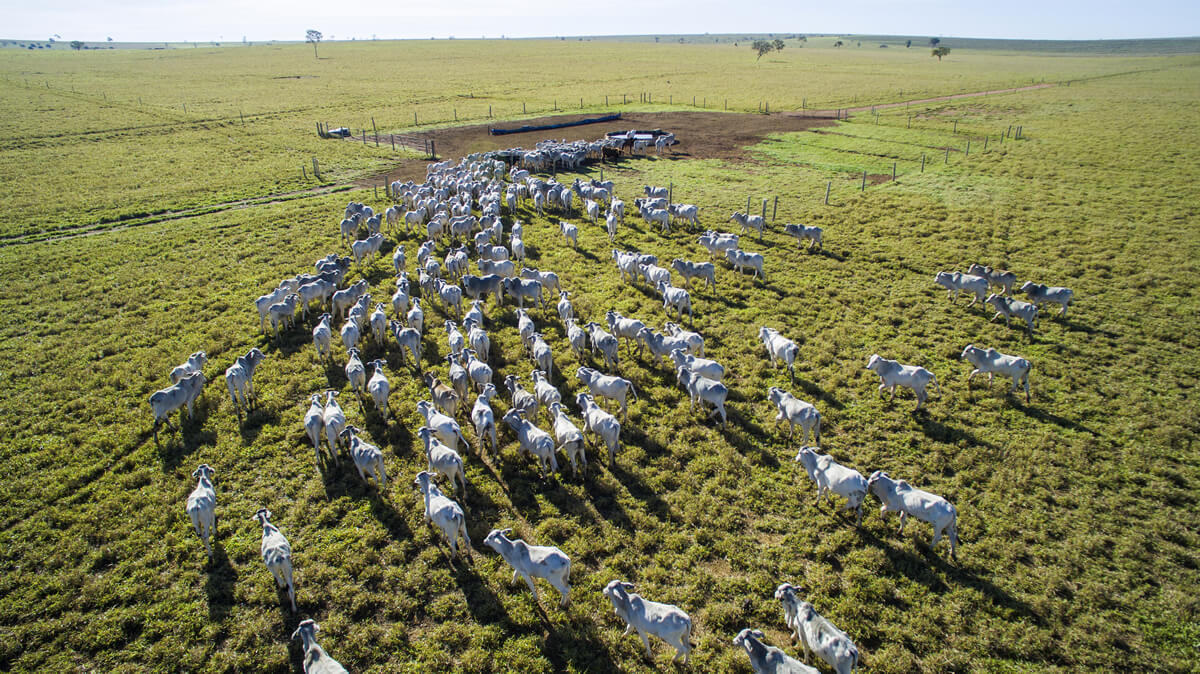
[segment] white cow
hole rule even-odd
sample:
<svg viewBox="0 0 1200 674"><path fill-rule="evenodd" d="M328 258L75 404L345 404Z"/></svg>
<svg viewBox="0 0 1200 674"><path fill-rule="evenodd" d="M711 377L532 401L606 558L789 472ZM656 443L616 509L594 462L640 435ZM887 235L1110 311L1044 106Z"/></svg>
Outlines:
<svg viewBox="0 0 1200 674"><path fill-rule="evenodd" d="M207 464L201 464L191 475L199 480L197 485L187 498L185 509L192 523L193 528L204 544L207 555L211 560L212 552L210 540L215 531L216 523L215 509L216 505L216 494L211 480L216 471Z"/></svg>
<svg viewBox="0 0 1200 674"><path fill-rule="evenodd" d="M422 470L416 477L413 483L422 491L424 503L424 516L427 521L434 522L445 538L451 550L451 558L458 555L458 538L461 537L464 543L464 553L470 558L471 544L467 531L464 512L458 504L444 495L434 482L434 474Z"/></svg>
<svg viewBox="0 0 1200 674"><path fill-rule="evenodd" d="M672 662L682 657L685 665L694 646L691 642L692 630L692 622L689 616L676 606L647 600L632 591L635 587L632 583L613 580L602 591L604 595L613 605L615 614L627 624L625 636L636 629L643 642L647 657L653 657L650 648L648 636L653 634L674 647L677 653Z"/></svg>
<svg viewBox="0 0 1200 674"><path fill-rule="evenodd" d="M810 403L800 400L790 393L776 387L769 387L768 392L768 399L778 408L778 413L775 419L776 426L781 421L786 420L789 425L789 444L793 438L795 426L800 425L802 429L802 445L807 445L810 431L812 431L815 445L820 446L820 435L821 419L819 411Z"/></svg>
<svg viewBox="0 0 1200 674"><path fill-rule="evenodd" d="M819 674L818 670L808 666L793 658L780 649L763 643L764 635L760 630L752 630L747 628L742 630L733 640L733 646L743 648L746 652L753 670L757 674Z"/></svg>
<svg viewBox="0 0 1200 674"><path fill-rule="evenodd" d="M279 587L286 587L291 604L292 611L296 611L295 589L293 577L292 552L289 542L276 526L269 522L272 514L267 508L260 508L251 519L258 522L262 528L261 553L263 561L270 571Z"/></svg>
<svg viewBox="0 0 1200 674"><path fill-rule="evenodd" d="M387 479L382 451L378 447L363 440L359 436L362 430L352 425L346 427L341 434L341 438L349 445L349 453L361 479L366 483L369 476L373 476L381 490L386 488Z"/></svg>
<svg viewBox="0 0 1200 674"><path fill-rule="evenodd" d="M816 505L820 505L822 498L832 505L832 501L829 497L830 491L846 499L845 510L853 510L857 512L856 526L861 523L862 511L862 502L868 491L867 480L859 473L838 463L828 455L817 454L811 447L801 447L794 460L802 465L812 481L817 485L817 496Z"/></svg>
<svg viewBox="0 0 1200 674"><path fill-rule="evenodd" d="M932 382L940 396L940 387L933 372L919 366L903 365L894 360L883 358L877 354L873 354L869 359L866 368L880 376L881 382L879 390L890 389L891 393L889 400L894 399L895 389L899 386L912 389L917 398L917 410L927 398L926 388Z"/></svg>
<svg viewBox="0 0 1200 674"><path fill-rule="evenodd" d="M875 471L868 480L869 490L882 502L881 515L892 511L900 513L900 526L899 530L901 534L909 516L933 525L934 533L930 548L934 548L945 532L949 540L951 548L951 558L955 557L958 541L956 528L957 522L957 510L945 498L913 487L904 480L892 480L884 471Z"/></svg>
<svg viewBox="0 0 1200 674"><path fill-rule="evenodd" d="M1028 281L1020 287L1020 291L1025 293L1036 306L1045 303L1054 303L1060 305L1061 309L1059 317L1065 317L1069 306L1073 300L1073 291L1064 287L1053 287Z"/></svg>
<svg viewBox="0 0 1200 674"><path fill-rule="evenodd" d="M955 302L961 291L965 291L974 296L967 308L977 303L985 301L989 293L989 283L986 278L959 272L950 272L940 271L935 276L935 282L947 290L948 298Z"/></svg>
<svg viewBox="0 0 1200 674"><path fill-rule="evenodd" d="M759 338L766 349L771 364L773 368L777 366L777 362L781 361L787 366L793 385L795 381L794 366L799 352L798 346L791 340L782 336L777 330L764 326L759 329Z"/></svg>
<svg viewBox="0 0 1200 674"><path fill-rule="evenodd" d="M328 655L316 641L315 634L319 629L319 625L310 619L302 621L292 635L292 639L301 638L303 643L304 657L304 674L346 674L346 671L342 665Z"/></svg>
<svg viewBox="0 0 1200 674"><path fill-rule="evenodd" d="M493 529L484 540L484 543L500 554L514 570L513 583L519 577L523 578L533 593L535 603L539 601L534 578L546 579L561 595L560 607L564 608L569 605L569 578L571 563L569 557L557 547L531 545L520 539L509 539L512 529Z"/></svg>
<svg viewBox="0 0 1200 674"><path fill-rule="evenodd" d="M1013 382L1012 393L1016 392L1019 386L1023 384L1026 395L1026 403L1030 403L1029 375L1032 365L1028 360L1017 356L1005 355L991 348L981 349L972 345L967 345L960 356L961 360L968 360L974 367L968 378L967 383L969 389L971 380L976 374L987 373L989 386L992 382L994 373L999 373L1010 378Z"/></svg>
<svg viewBox="0 0 1200 674"><path fill-rule="evenodd" d="M848 674L857 667L860 657L857 647L849 637L830 622L818 614L810 603L802 600L796 595L796 588L789 583L783 583L776 589L775 598L781 601L785 614L785 623L792 632L792 637L801 643L807 660L809 650L813 651L839 674Z"/></svg>

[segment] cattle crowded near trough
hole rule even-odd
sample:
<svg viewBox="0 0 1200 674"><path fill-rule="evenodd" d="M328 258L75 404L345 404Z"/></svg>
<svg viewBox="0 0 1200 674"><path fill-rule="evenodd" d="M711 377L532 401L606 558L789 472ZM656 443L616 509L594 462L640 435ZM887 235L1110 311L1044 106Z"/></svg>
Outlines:
<svg viewBox="0 0 1200 674"><path fill-rule="evenodd" d="M590 465L615 469L622 441L631 442L631 430L654 422L645 415L630 415L630 401L640 402L633 379L619 374L621 339L628 354L662 382L677 382L692 410L697 401L722 434L744 432L726 411L729 400L776 409L775 423L788 422L787 445L800 425L802 446L795 460L816 486L817 504L837 494L861 527L864 501L872 493L882 504L881 513L899 512L901 534L910 515L934 525L931 548L946 534L953 559L958 546L957 511L947 500L875 470L868 481L859 471L817 451L822 439L819 409L776 386L741 397L730 396L745 375L705 356L705 335L668 321L661 333L652 328L666 318L692 316L694 289L708 311L717 307L704 299L717 291L717 265L677 258L663 268L653 252L610 250L622 283L659 292L664 316L625 317L614 308L572 302L581 280L552 270L519 266L534 254L524 238L526 227L543 226L561 236L563 246L582 253L581 233L601 232L613 240L624 209L613 182L576 180L568 185L538 175L548 170L577 168L606 145L546 142L533 151L473 155L458 162L430 164L425 183L393 182L387 191L394 201L379 216L365 203L349 203L334 237L352 256L329 255L316 261L317 274L300 273L253 301L264 335L269 320L276 341L307 317L314 301L313 347L320 362L344 360L345 379L366 420L365 396L383 424L407 424L389 401L413 382L429 396L414 405L422 423L410 429L424 450L426 469L414 477L424 503L424 518L435 525L453 558L470 552L467 467L480 462L509 463L513 452L533 454L543 489L557 489L560 452L570 463L573 479L586 480L588 439L608 456ZM322 392L292 392L310 401L301 423L322 472L333 470L344 447L363 483L373 477L379 498L388 499L387 448L368 443L364 429L349 423L334 387ZM967 272L938 272L935 279L955 300L960 291L1028 324L1031 335L1039 303L1058 303L1063 317L1074 296L1070 290L1027 282L1020 288L1035 304L1012 299L1015 274L973 264ZM687 663L696 626L683 609L642 599L628 582L612 581L601 591L630 631L637 630L651 658L649 634L663 638ZM801 644L840 673L859 665L858 648L784 584L774 594L784 603L788 627ZM562 550L509 538L510 529L493 529L484 540L524 579L538 601L535 577L550 581L568 607L571 560ZM151 396L155 433L181 407L190 415L204 385L207 354L199 350L170 373L171 386ZM290 544L263 507L253 517L262 527L262 559L297 611ZM698 207L668 203L669 189L646 185L635 202L648 227L669 236L671 222L698 227ZM215 528L214 468L204 463L193 474L200 482L187 500L187 513L210 558ZM764 255L739 250L740 235L709 230L689 245L729 260L728 276L751 267L765 288ZM932 371L872 355L867 364L894 398L896 386L913 389L921 410L929 383L941 390ZM256 346L229 366L225 379L238 419L258 401L252 377L267 354ZM967 345L960 357L975 366L970 375L1001 373L1029 393L1029 360ZM747 628L731 639L747 652L755 671L816 671L763 642L763 633ZM775 328L761 326L756 333L772 372L782 363L795 385L800 346ZM292 637L303 639L306 662L344 672L315 642L316 623L305 619ZM373 287L365 276L350 284L344 276L375 269L390 242L394 287ZM446 349L427 355L425 311L440 313ZM824 248L821 227L788 224L781 233L813 248ZM501 352L483 325L519 338L524 353ZM418 246L416 287L409 284L403 238ZM765 219L737 212L730 218L763 239ZM513 364L533 360L532 391L524 389ZM497 399L497 373L512 397L508 402ZM579 361L574 378L564 376L564 358ZM341 334L344 354L330 348L334 330ZM751 338L730 348L751 352L758 347ZM594 220L601 203L609 208L604 226ZM444 495L439 478L467 507ZM464 435L459 419L469 422L474 443ZM525 223L516 218L535 212L542 219ZM431 368L445 366L447 386ZM501 442L498 420L512 430ZM324 434L329 461L321 454ZM988 294L995 284L1006 294ZM585 207L574 209L573 194ZM372 293L391 302L373 302Z"/></svg>

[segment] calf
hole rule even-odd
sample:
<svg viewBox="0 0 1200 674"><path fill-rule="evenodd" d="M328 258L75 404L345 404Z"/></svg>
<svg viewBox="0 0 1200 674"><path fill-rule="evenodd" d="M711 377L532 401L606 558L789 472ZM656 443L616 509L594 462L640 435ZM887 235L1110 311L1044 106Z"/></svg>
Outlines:
<svg viewBox="0 0 1200 674"><path fill-rule="evenodd" d="M1013 294L1013 286L1018 280L1016 274L1011 271L997 269L977 264L971 264L967 271L968 274L985 277L990 284L1002 287L1005 294L1009 295Z"/></svg>
<svg viewBox="0 0 1200 674"><path fill-rule="evenodd" d="M676 606L650 601L631 591L635 588L634 584L613 579L602 591L604 595L613 605L615 614L627 624L625 636L636 629L643 642L647 657L653 657L650 648L648 635L655 635L674 647L677 653L672 662L682 657L685 665L694 646L691 642L692 624L690 617Z"/></svg>
<svg viewBox="0 0 1200 674"><path fill-rule="evenodd" d="M931 371L919 366L903 365L894 360L883 358L877 354L873 354L869 359L866 368L876 373L881 379L879 390L890 389L891 394L888 401L894 399L896 386L912 389L918 401L917 410L927 398L926 388L932 382L940 396L940 387L935 376Z"/></svg>
<svg viewBox="0 0 1200 674"><path fill-rule="evenodd" d="M1028 360L1017 356L1005 355L991 348L981 349L969 344L960 355L960 359L969 361L974 367L968 378L967 382L969 390L971 379L977 374L984 373L988 374L988 384L992 383L994 374L999 373L1010 378L1013 383L1012 391L1014 394L1022 383L1026 394L1026 403L1030 403L1029 374L1032 366Z"/></svg>
<svg viewBox="0 0 1200 674"><path fill-rule="evenodd" d="M513 583L519 577L523 578L531 590L536 603L538 599L534 578L546 579L561 595L560 607L565 608L569 603L569 578L571 563L569 557L556 547L531 545L520 539L509 539L512 529L493 529L484 540L484 543L500 554L514 570Z"/></svg>

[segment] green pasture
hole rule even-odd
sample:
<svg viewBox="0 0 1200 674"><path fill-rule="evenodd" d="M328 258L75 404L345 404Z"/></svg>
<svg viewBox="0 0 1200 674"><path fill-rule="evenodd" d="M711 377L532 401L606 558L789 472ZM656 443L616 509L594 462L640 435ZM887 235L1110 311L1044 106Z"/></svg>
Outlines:
<svg viewBox="0 0 1200 674"><path fill-rule="evenodd" d="M1200 323L1196 58L988 56L936 59L899 50L794 49L760 65L726 46L440 41L434 44L324 45L318 62L307 46L153 52L0 53L4 234L48 236L63 223L94 228L100 219L259 197L249 206L83 236L2 246L0 410L0 671L300 671L301 650L287 638L302 617L319 621L323 646L353 672L648 672L666 669L670 650L657 641L649 661L599 592L610 579L632 580L646 597L682 606L697 625L692 672L749 672L731 638L753 626L793 655L773 588L787 580L861 647L865 671L1191 671L1200 648L1195 384ZM317 140L312 120L343 115L401 126L415 100L435 119L467 93L511 104L606 89L640 91L635 72L707 88L753 109L750 92L789 92L804 78L824 106L851 96L879 103L898 98L871 74L887 67L917 95L1142 70L1048 89L857 115L830 128L764 139L746 161L631 159L604 170L628 203L644 184L673 185L675 200L699 204L704 228L724 229L730 212L779 196L778 214L762 240L742 244L767 256L765 284L718 264L716 292L694 289L695 327L728 371L730 424L723 430L691 410L665 364L622 351L620 371L638 387L615 467L593 449L586 476L543 479L506 430L499 461L466 450L468 531L478 550L473 562L451 564L423 515L411 478L423 467L415 405L426 393L392 347L367 346L365 356L389 359L395 420L388 424L347 389L340 347L333 367L319 363L310 340L311 318L276 340L259 335L252 300L339 246L336 225L349 198L384 206L365 189L264 198L308 186L284 172L319 152L331 185L387 167L392 151ZM911 522L902 537L869 497L861 529L815 497L764 396L769 385L787 388L822 412L822 450L865 474L878 469L949 498L959 510L959 560L928 550L929 526ZM614 246L599 226L581 221L578 251L556 234L557 213L544 217L522 210L530 265L557 271L587 321L612 307L660 327L666 317L653 291L619 283L612 247L704 260L695 232L658 233L629 216ZM1073 288L1078 299L1065 320L1046 312L1033 339L980 308L950 303L932 275L977 261L1014 270L1020 277ZM347 464L319 471L300 424L311 392L340 388L347 417L386 452L389 488L366 487ZM492 527L510 527L531 542L557 545L573 558L571 607L559 610L543 584L541 608L481 540ZM194 350L207 351L209 383L194 419L153 441L148 398ZM299 613L291 614L261 561L253 511L265 505L294 547ZM957 357L969 342L1031 359L1032 403L976 378ZM872 352L931 368L942 386L920 413L908 393L889 402L864 364ZM209 563L183 512L196 464L214 465L219 505L216 556ZM226 366L253 345L269 354L255 378L262 404L239 420L220 380ZM529 374L511 304L486 309L497 377ZM555 352L555 379L566 399L580 389L562 327L552 309L531 311ZM776 326L800 345L796 382L769 366L755 337L759 325ZM443 313L426 301L425 367L445 374ZM785 221L823 226L824 251L802 252L781 231ZM383 77L422 57L447 64L440 82ZM386 258L354 272L385 303L394 288ZM511 63L556 64L542 83L513 76ZM320 78L276 82L264 73L320 73ZM168 110L187 94L200 102L197 113ZM400 235L415 271L416 236ZM24 87L37 69L53 88ZM890 178L860 189L862 171ZM998 137L1019 124L1024 138ZM126 107L105 106L100 89Z"/></svg>

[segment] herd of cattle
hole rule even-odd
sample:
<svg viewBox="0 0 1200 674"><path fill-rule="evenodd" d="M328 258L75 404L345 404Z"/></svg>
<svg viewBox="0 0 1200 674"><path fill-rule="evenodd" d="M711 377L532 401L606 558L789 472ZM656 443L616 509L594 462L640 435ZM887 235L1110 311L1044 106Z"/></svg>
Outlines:
<svg viewBox="0 0 1200 674"><path fill-rule="evenodd" d="M482 154L429 166L424 184L394 182L388 189L393 202L382 214L361 203L348 204L339 231L352 256L332 254L315 262L315 272L290 277L255 302L261 329L279 335L317 304L322 312L311 332L319 359L333 361L335 328L346 354L345 372L352 392L369 395L385 425L390 414L387 360L362 360L365 339L386 352L391 337L401 367L411 366L430 392L416 407L425 424L414 433L423 443L428 467L413 479L422 494L425 517L443 534L452 558L472 551L463 508L437 485L440 477L456 497L467 493L462 447L472 447L457 419L470 419L480 457L499 458L492 341L485 329L488 298L501 311L506 297L516 301L518 335L534 366L528 391L515 373L502 378L509 395L509 410L498 418L513 431L520 451L533 455L543 476L558 471L557 453L569 459L573 473L586 469L588 436L604 445L611 465L616 462L630 398L638 399L633 383L617 374L621 340L640 357L648 350L656 367L668 358L689 400L726 425L726 366L705 356L703 335L669 321L661 334L642 321L609 309L601 322L578 323L568 292L555 272L524 267L523 225L516 217L527 202L531 211L572 216L574 197L581 199L581 214L596 224L603 206L607 233L614 242L625 211L612 183L575 180L570 186L529 173L588 148L548 142L528 157L529 169ZM765 395L789 426L789 443L798 425L804 441L795 459L817 486L817 503L838 494L861 523L863 501L870 492L882 502L881 512L899 512L901 534L909 516L933 525L932 547L945 535L953 558L957 545L957 511L947 500L876 470L869 478L819 452L821 416L815 406L776 386ZM383 451L346 420L335 389L313 394L302 424L321 468L348 455L362 480L374 479L381 491L388 483ZM967 273L941 272L934 279L955 298L964 290L997 309L996 317L1024 319L1032 335L1039 302L1058 303L1065 315L1072 291L1027 282L1021 288L1033 302L1013 299L1014 274L972 264ZM655 255L612 250L621 278L657 289L668 317L693 316L689 292L693 279L716 286L713 262L676 259L663 268ZM630 632L637 629L649 656L649 634L665 640L686 663L691 650L692 621L681 608L644 599L630 583L614 579L602 591ZM776 591L794 638L841 674L859 665L857 646L784 583ZM505 559L538 599L534 578L546 579L568 606L571 559L559 549L510 538L510 529L493 529L483 541ZM592 355L601 369L580 366L575 375L586 389L573 398L582 423L573 421L554 379L554 354L524 303L539 307L548 321L547 293L557 293L556 314L580 363ZM151 395L155 434L174 411L186 408L189 417L205 383L206 354L199 351L169 373L172 385ZM263 507L252 516L262 528L261 556L296 611L291 545ZM215 521L214 468L204 463L192 474L198 481L185 509L210 558ZM929 384L938 385L932 371L872 354L865 365L880 377L880 389L911 388L920 408ZM397 277L390 301L373 304L366 278L346 286L345 276L352 268L372 265L386 236L396 237L391 259ZM667 189L648 186L634 203L646 223L669 231L672 221L698 224L698 208L688 204L669 204ZM758 672L817 672L765 642L762 632L746 629L733 638ZM1029 396L1029 360L967 345L960 357L975 366L971 374L1006 375ZM254 372L267 355L254 347L225 370L227 388L236 412L255 405ZM765 283L764 255L739 250L740 235L708 231L697 241L712 257L723 256L737 272L749 266ZM799 347L777 330L763 325L757 333L772 366L786 365L792 380ZM303 640L307 672L344 672L316 643L317 624L305 619L292 636ZM425 308L440 305L448 348L442 357L424 358ZM424 238L417 253L417 285L410 285L402 232ZM821 228L787 224L785 232L812 247L822 245ZM763 218L735 212L729 219L762 236ZM561 219L558 230L571 246L577 246L578 226ZM448 385L423 364L447 363ZM470 274L469 249L474 249L478 274ZM615 415L600 404L605 399L618 407ZM537 425L544 410L550 431ZM684 287L674 287L672 272L678 273Z"/></svg>

